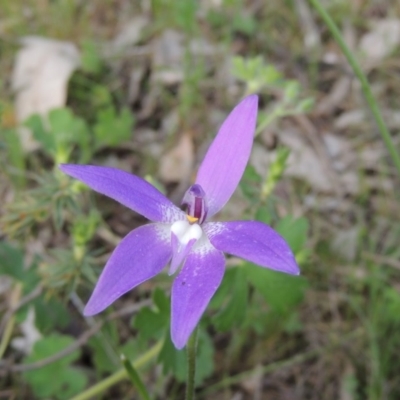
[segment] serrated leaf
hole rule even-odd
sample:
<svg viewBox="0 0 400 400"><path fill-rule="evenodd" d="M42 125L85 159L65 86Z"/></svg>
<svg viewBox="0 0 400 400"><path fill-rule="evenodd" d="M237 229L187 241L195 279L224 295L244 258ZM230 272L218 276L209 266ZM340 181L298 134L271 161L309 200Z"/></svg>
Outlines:
<svg viewBox="0 0 400 400"><path fill-rule="evenodd" d="M235 326L239 326L244 320L246 311L248 296L248 284L246 280L246 275L241 266L233 269L234 276L232 284L228 303L217 315L213 317L213 323L217 330L224 332L229 330Z"/></svg>
<svg viewBox="0 0 400 400"><path fill-rule="evenodd" d="M299 276L294 276L278 272L249 263L247 263L244 268L248 280L263 296L271 309L285 313L291 310L302 301L307 284L306 278Z"/></svg>
<svg viewBox="0 0 400 400"><path fill-rule="evenodd" d="M162 365L164 374L171 372L179 382L185 382L187 375L187 369L186 350L176 350L171 341L169 332L167 332L163 347L159 354L158 360ZM196 374L195 381L196 385L200 385L204 380L206 378L212 374L214 370L214 350L211 340L207 334L201 330L198 331L198 342L196 360Z"/></svg>
<svg viewBox="0 0 400 400"><path fill-rule="evenodd" d="M51 129L51 133L54 135L54 139L58 146L62 146L76 144L84 145L89 143L90 135L86 124L84 120L74 115L70 109L66 108L57 108L59 109L54 109L49 112L48 117Z"/></svg>
<svg viewBox="0 0 400 400"><path fill-rule="evenodd" d="M145 340L147 339L159 337L164 331L168 329L170 321L170 303L168 298L162 290L157 288L153 293L153 300L156 306L156 309L145 307L139 311L133 320L133 326L138 330L140 338Z"/></svg>
<svg viewBox="0 0 400 400"><path fill-rule="evenodd" d="M168 325L169 321L165 318L163 316L160 312L152 310L146 306L138 313L134 320L133 326L138 330L139 334L142 338L148 339L153 338L158 336L160 332L164 330Z"/></svg>
<svg viewBox="0 0 400 400"><path fill-rule="evenodd" d="M131 137L133 124L134 124L134 118L131 112L126 108L123 109L118 116L113 106L108 107L103 109L98 112L96 125L94 127L94 131L96 142L96 147L109 146L116 146L126 141Z"/></svg>

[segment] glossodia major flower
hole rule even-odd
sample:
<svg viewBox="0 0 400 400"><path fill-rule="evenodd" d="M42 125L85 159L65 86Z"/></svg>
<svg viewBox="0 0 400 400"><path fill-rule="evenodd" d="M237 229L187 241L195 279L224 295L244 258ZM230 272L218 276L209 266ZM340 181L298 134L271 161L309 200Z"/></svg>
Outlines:
<svg viewBox="0 0 400 400"><path fill-rule="evenodd" d="M131 231L119 244L110 257L84 310L86 317L101 312L121 296L143 282L157 275L169 262L169 275L177 274L172 286L171 297L171 338L176 348L183 348L221 282L224 274L225 264L224 252L250 261L264 267L290 274L299 275L299 270L291 250L283 238L267 225L257 221L210 222L211 218L225 205L238 185L250 156L257 119L258 96L252 95L242 100L227 117L210 147L199 169L195 183L187 190L182 202L186 207L186 213L176 206L151 184L139 177L118 169L98 166L63 164L59 168L67 174L83 182L96 191L112 198L147 218L152 222Z"/></svg>

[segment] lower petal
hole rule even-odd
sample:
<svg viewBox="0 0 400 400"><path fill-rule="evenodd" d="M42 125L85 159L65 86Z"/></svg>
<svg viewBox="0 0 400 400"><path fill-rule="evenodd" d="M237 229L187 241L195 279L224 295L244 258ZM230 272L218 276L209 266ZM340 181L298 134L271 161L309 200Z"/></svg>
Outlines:
<svg viewBox="0 0 400 400"><path fill-rule="evenodd" d="M84 315L88 316L96 314L102 311L110 305L117 299L141 283L157 275L169 261L171 257L170 230L169 225L155 223L142 226L130 232L118 245L110 257L84 310Z"/></svg>
<svg viewBox="0 0 400 400"><path fill-rule="evenodd" d="M207 223L203 225L203 229L213 246L219 250L245 259L264 267L270 268L274 270L291 274L298 275L300 271L293 254L290 248L284 239L270 227L258 221L234 221L230 222Z"/></svg>
<svg viewBox="0 0 400 400"><path fill-rule="evenodd" d="M174 344L177 349L182 349L186 344L192 332L198 323L210 300L221 283L224 274L225 260L223 253L214 248L208 241L201 245L196 245L194 250L187 256L186 261L180 273L175 280L172 287L171 304L171 337Z"/></svg>
<svg viewBox="0 0 400 400"><path fill-rule="evenodd" d="M181 265L186 257L190 252L192 248L196 242L196 239L192 239L186 244L180 243L178 238L172 232L171 236L172 254L172 259L170 265L169 271L168 275L173 275L178 269Z"/></svg>

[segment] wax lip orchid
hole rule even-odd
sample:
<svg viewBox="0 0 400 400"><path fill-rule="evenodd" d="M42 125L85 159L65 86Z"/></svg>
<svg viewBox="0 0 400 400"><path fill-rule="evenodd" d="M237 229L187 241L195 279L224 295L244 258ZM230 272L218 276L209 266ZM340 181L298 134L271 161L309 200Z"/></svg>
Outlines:
<svg viewBox="0 0 400 400"><path fill-rule="evenodd" d="M224 252L250 261L264 267L294 275L300 274L292 252L282 237L267 225L257 221L209 222L209 220L226 204L240 181L250 155L257 120L258 99L257 95L250 95L241 101L226 118L200 166L195 183L186 191L182 203L186 208L186 213L176 206L151 184L139 177L114 168L85 165L64 164L59 167L63 172L83 182L93 189L112 198L149 219L152 223L136 228L123 238L110 257L84 310L86 317L101 312L121 296L143 282L155 276L169 263L169 275L177 273L172 286L171 297L171 338L176 348L183 348L221 282L224 274L225 264Z"/></svg>

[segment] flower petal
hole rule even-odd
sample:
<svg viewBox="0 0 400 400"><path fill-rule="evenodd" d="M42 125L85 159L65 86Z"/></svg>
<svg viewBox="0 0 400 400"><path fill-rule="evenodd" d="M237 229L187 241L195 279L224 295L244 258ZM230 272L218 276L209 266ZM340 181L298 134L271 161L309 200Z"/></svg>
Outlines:
<svg viewBox="0 0 400 400"><path fill-rule="evenodd" d="M172 257L169 274L170 275L174 274L183 262L186 257L190 252L195 243L200 239L203 233L201 227L197 224L191 224L187 221L177 221L172 224L171 229L171 235Z"/></svg>
<svg viewBox="0 0 400 400"><path fill-rule="evenodd" d="M174 233L172 233L171 236L172 254L172 258L168 274L172 275L176 272L192 249L196 242L196 239L192 239L186 244L182 244Z"/></svg>
<svg viewBox="0 0 400 400"><path fill-rule="evenodd" d="M171 222L185 218L185 214L151 184L137 176L116 168L86 165L62 164L58 167L65 173L83 182L93 189L115 200L137 212L152 221L163 222Z"/></svg>
<svg viewBox="0 0 400 400"><path fill-rule="evenodd" d="M247 97L239 103L227 117L210 147L199 169L196 181L205 191L209 209L208 214L208 218L216 213L224 206L231 196L236 188L242 176L250 155L256 125L258 104L258 98L255 94Z"/></svg>
<svg viewBox="0 0 400 400"><path fill-rule="evenodd" d="M264 267L294 275L298 275L300 271L293 254L290 248L284 239L270 227L258 221L234 221L230 222L207 223L203 225L203 229L213 246L222 251L245 259Z"/></svg>
<svg viewBox="0 0 400 400"><path fill-rule="evenodd" d="M207 240L206 244L199 245L187 256L186 261L180 273L175 280L172 287L171 304L171 339L177 349L181 349L185 346L190 335L198 323L210 300L221 283L224 274L225 258L223 254L212 246Z"/></svg>
<svg viewBox="0 0 400 400"><path fill-rule="evenodd" d="M170 230L170 226L156 223L142 226L130 232L118 245L110 257L84 310L84 315L88 316L96 314L102 311L124 294L132 289L136 286L158 274L169 261L171 257Z"/></svg>

